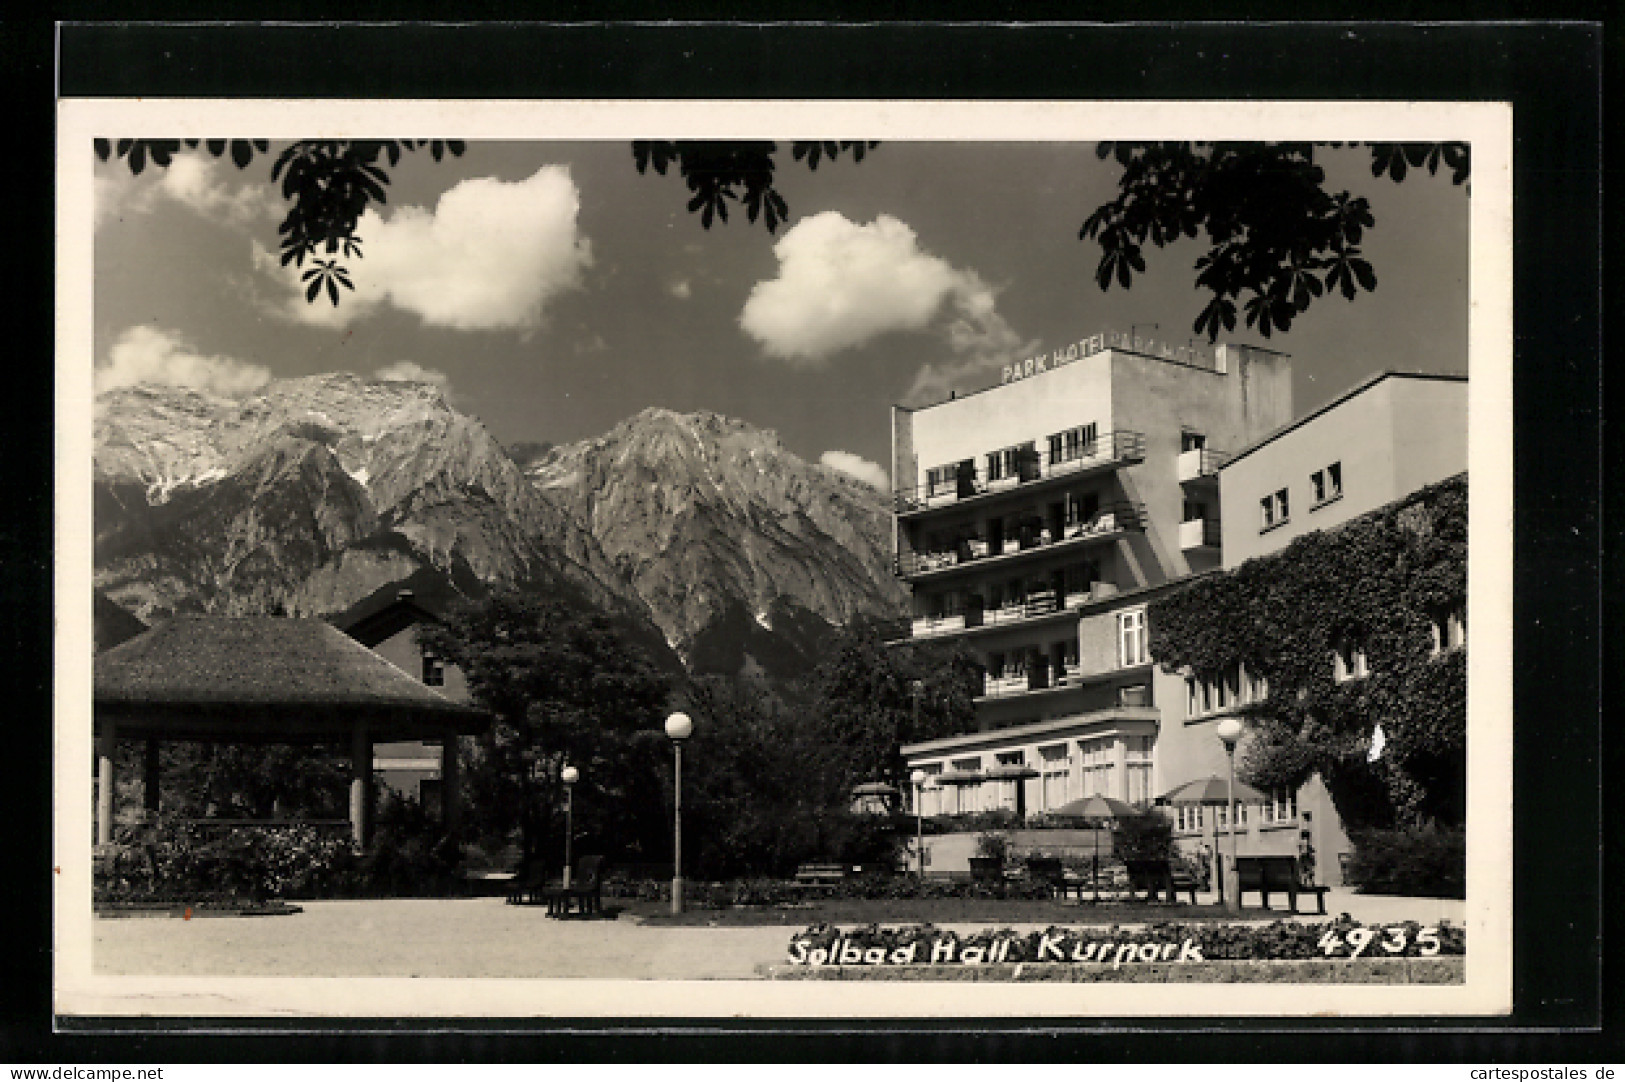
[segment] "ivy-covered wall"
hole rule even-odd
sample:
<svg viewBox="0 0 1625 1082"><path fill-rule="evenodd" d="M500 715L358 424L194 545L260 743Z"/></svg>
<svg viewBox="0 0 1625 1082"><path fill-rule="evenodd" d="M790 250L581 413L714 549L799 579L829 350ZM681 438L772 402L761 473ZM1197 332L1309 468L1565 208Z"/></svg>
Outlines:
<svg viewBox="0 0 1625 1082"><path fill-rule="evenodd" d="M1464 649L1434 653L1432 626L1451 611L1466 614L1467 476L1463 474L1423 489L1337 528L1300 537L1282 551L1202 579L1149 605L1150 650L1165 670L1214 679L1236 663L1268 679L1269 697L1242 708L1250 726L1237 771L1258 787L1295 787L1320 772L1348 829L1423 824L1460 825L1465 813L1466 670ZM1339 683L1334 676L1333 654L1341 643L1364 649L1369 675ZM1367 761L1377 726L1382 729L1381 755Z"/></svg>

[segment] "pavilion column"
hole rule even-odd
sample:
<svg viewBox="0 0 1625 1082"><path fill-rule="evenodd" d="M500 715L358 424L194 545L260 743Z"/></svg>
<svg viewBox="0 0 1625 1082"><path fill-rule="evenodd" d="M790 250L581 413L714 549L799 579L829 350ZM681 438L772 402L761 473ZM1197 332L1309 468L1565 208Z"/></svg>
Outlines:
<svg viewBox="0 0 1625 1082"><path fill-rule="evenodd" d="M144 770L144 808L150 817L156 816L160 810L160 742L155 738L149 738L145 741Z"/></svg>
<svg viewBox="0 0 1625 1082"><path fill-rule="evenodd" d="M373 748L369 730L364 722L358 722L352 727L350 802L350 818L353 839L358 846L364 846L368 843L370 834L372 777L373 769Z"/></svg>
<svg viewBox="0 0 1625 1082"><path fill-rule="evenodd" d="M114 770L117 742L117 726L111 718L105 718L96 737L97 794L96 803L96 843L100 845L110 844L113 839L112 829L113 825L115 781Z"/></svg>
<svg viewBox="0 0 1625 1082"><path fill-rule="evenodd" d="M460 786L458 737L455 732L448 732L442 741L441 758L442 826L448 834L455 834L460 821Z"/></svg>

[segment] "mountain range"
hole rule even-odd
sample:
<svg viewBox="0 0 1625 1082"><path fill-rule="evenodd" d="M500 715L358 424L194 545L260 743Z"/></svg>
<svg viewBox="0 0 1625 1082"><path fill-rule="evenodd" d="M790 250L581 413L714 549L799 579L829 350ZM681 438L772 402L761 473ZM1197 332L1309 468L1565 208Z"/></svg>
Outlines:
<svg viewBox="0 0 1625 1082"><path fill-rule="evenodd" d="M906 593L890 572L888 508L880 491L790 453L772 433L714 414L645 410L598 439L548 448L523 469L477 420L456 410L436 385L333 374L275 381L242 402L179 387L143 385L110 390L97 397L94 430L95 586L147 622L181 611L336 616L410 586L419 596L477 597L497 587L568 591L609 612L653 648L697 671L795 673L815 663L831 628L859 616L896 617L904 611Z"/></svg>

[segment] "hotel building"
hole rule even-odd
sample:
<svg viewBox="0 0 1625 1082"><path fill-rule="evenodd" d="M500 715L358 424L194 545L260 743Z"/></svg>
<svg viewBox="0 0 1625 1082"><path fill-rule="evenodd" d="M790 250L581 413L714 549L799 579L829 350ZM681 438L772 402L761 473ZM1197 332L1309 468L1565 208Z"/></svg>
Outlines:
<svg viewBox="0 0 1625 1082"><path fill-rule="evenodd" d="M987 669L974 731L903 747L909 770L922 769L938 781L922 795L926 815L1006 809L1028 818L1094 793L1143 804L1190 776L1168 764L1161 750L1167 729L1182 726L1186 691L1183 677L1161 672L1147 653L1146 603L1185 578L1220 567L1223 515L1219 473L1228 453L1257 442L1292 420L1290 359L1281 354L1239 345L1171 349L1131 336L1105 333L1007 368L999 385L922 408L893 407L896 569L913 591L912 639L960 639Z"/></svg>
<svg viewBox="0 0 1625 1082"><path fill-rule="evenodd" d="M1218 482L1224 570L1277 553L1302 534L1335 528L1467 469L1467 377L1390 371L1380 373L1284 427L1238 450L1220 467ZM1270 690L1244 671L1232 671L1215 682L1185 678L1177 709L1163 712L1168 726L1157 755L1172 785L1188 779L1226 772L1225 754L1216 733L1217 723ZM1350 845L1326 788L1316 777L1293 794L1273 793L1270 807L1239 810L1240 851L1247 853L1293 852L1301 839L1313 844L1324 883ZM1225 830L1224 809L1176 809L1176 823L1187 837ZM1454 614L1434 631L1434 651L1459 648L1465 643L1465 622ZM1340 682L1365 676L1363 654L1327 657L1327 664Z"/></svg>

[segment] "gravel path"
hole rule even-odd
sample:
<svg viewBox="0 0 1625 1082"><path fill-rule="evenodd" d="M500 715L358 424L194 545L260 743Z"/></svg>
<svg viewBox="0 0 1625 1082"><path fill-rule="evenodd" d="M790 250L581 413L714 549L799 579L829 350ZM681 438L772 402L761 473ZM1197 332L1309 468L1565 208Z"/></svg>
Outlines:
<svg viewBox="0 0 1625 1082"><path fill-rule="evenodd" d="M500 899L301 902L302 913L279 917L99 918L94 922L94 965L99 974L192 976L587 977L626 979L744 979L758 976L757 964L781 960L789 938L783 928L710 929L645 927L626 920L566 921L549 919L544 908L507 905Z"/></svg>

